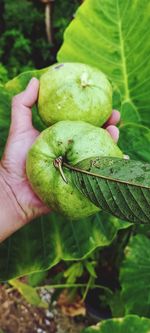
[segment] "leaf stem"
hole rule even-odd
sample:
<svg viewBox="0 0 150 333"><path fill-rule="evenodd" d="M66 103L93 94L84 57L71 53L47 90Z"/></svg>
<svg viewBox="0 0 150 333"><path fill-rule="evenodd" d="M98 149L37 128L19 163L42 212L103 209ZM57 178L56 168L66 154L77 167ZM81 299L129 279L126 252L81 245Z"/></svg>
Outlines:
<svg viewBox="0 0 150 333"><path fill-rule="evenodd" d="M66 182L64 183L68 183L68 182L64 174L62 167L63 162L63 158L64 157L60 156L54 160L54 165L56 169L58 169L62 177L62 179Z"/></svg>
<svg viewBox="0 0 150 333"><path fill-rule="evenodd" d="M65 284L57 284L47 285L41 286L48 290L55 289L73 288L81 288L85 287L85 288L87 287L87 283L81 283L67 284L63 283ZM113 295L113 291L108 288L107 287L95 284L93 284L92 287L93 290L95 288L105 290L107 292L111 295ZM39 289L42 287L38 287L35 289Z"/></svg>

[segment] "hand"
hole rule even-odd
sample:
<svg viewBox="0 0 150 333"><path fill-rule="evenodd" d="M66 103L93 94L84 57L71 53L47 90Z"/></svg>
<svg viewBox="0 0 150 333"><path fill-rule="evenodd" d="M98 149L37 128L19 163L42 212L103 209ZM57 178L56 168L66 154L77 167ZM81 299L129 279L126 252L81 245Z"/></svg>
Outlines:
<svg viewBox="0 0 150 333"><path fill-rule="evenodd" d="M15 96L12 101L12 110L10 131L9 134L3 157L0 163L0 186L1 190L0 197L0 239L1 241L30 221L43 214L49 213L50 209L45 206L32 190L27 178L25 164L26 166L26 157L29 149L39 134L39 132L32 126L32 115L31 108L36 102L38 97L39 81L34 77L29 83L26 89L21 93ZM113 111L111 116L104 126L109 132L115 141L118 141L119 132L115 124L120 120L119 111Z"/></svg>
<svg viewBox="0 0 150 333"><path fill-rule="evenodd" d="M14 97L12 101L12 113L10 130L4 154L0 164L0 187L3 188L3 197L1 198L2 193L0 193L0 238L2 240L21 227L28 222L41 215L49 212L50 211L33 192L27 179L25 166L26 162L26 158L28 151L35 140L39 133L32 125L32 117L31 108L36 102L38 97L39 83L37 79L33 78L27 86L26 90ZM3 218L2 216L1 209L3 213Z"/></svg>

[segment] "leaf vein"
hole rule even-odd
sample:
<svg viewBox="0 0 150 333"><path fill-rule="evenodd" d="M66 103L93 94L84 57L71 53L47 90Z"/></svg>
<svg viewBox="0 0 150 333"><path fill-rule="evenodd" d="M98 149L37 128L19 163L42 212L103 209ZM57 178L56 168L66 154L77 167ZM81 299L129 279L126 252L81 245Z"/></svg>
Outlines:
<svg viewBox="0 0 150 333"><path fill-rule="evenodd" d="M130 186L129 187L127 183L127 185L128 189L133 198L137 205L143 213L144 214L146 218L148 218L149 221L149 216L147 216L147 215L144 211L142 205L141 207L139 203L134 196L134 190L132 193L132 189L131 191ZM140 188L141 190L141 187Z"/></svg>

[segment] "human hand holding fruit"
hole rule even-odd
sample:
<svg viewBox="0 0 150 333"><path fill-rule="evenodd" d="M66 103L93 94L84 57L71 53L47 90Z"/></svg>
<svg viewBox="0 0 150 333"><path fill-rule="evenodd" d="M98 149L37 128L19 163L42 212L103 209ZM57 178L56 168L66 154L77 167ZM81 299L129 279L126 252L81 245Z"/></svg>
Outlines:
<svg viewBox="0 0 150 333"><path fill-rule="evenodd" d="M39 87L39 81L36 79L32 79L25 91L14 97L12 105L12 119L10 131L2 161L0 163L0 186L1 190L0 197L0 211L1 215L0 226L0 239L1 241L23 226L26 223L43 214L47 213L51 210L46 207L43 203L35 194L31 188L26 175L25 167L26 157L29 150L33 143L40 133L32 126L31 108L37 100ZM119 120L119 111L113 111L112 115L107 123L107 128L116 142L118 138L118 130L115 126Z"/></svg>
<svg viewBox="0 0 150 333"><path fill-rule="evenodd" d="M101 71L86 64L78 63L64 63L51 66L41 77L38 104L38 110L41 117L47 126L51 126L42 132L29 152L27 158L26 169L28 178L33 189L40 199L55 211L72 220L87 217L100 210L77 189L68 170L64 169L64 177L62 169L63 161L73 166L87 158L91 159L98 156L122 157L123 155L106 130L97 127L104 124L112 112L112 87L106 76ZM111 126L108 131L112 131ZM68 182L64 181L66 178Z"/></svg>
<svg viewBox="0 0 150 333"><path fill-rule="evenodd" d="M0 239L1 241L23 226L28 222L41 215L49 212L49 210L34 193L31 188L26 175L26 170L25 166L26 162L26 157L29 150L39 133L32 125L32 115L31 108L36 102L38 97L39 81L34 77L29 83L26 89L21 93L15 96L12 101L12 105L11 124L8 138L2 160L0 162L0 217Z"/></svg>

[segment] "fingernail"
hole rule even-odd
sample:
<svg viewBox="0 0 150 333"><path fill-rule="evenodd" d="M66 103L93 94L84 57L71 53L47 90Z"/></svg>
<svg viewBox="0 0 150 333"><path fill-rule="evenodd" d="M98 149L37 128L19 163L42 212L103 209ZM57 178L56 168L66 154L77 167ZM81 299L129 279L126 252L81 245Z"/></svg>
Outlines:
<svg viewBox="0 0 150 333"><path fill-rule="evenodd" d="M120 120L121 115L119 111L115 109L114 110L113 108L112 113L116 114L114 115L118 117L117 121L119 122Z"/></svg>
<svg viewBox="0 0 150 333"><path fill-rule="evenodd" d="M120 115L120 113L117 109L113 109L112 112L115 112Z"/></svg>
<svg viewBox="0 0 150 333"><path fill-rule="evenodd" d="M27 87L28 89L34 82L38 82L38 79L34 77L32 78L31 79L28 84Z"/></svg>
<svg viewBox="0 0 150 333"><path fill-rule="evenodd" d="M119 138L119 130L116 126L112 125L108 125L110 126L107 126L106 130L107 130L113 139L116 144Z"/></svg>

